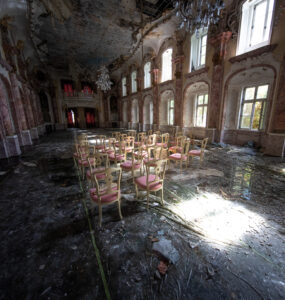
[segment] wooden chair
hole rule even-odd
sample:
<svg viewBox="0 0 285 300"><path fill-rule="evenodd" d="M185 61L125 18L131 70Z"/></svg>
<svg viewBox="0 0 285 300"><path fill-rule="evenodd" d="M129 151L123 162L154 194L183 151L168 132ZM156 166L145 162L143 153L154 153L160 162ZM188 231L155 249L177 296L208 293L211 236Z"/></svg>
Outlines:
<svg viewBox="0 0 285 300"><path fill-rule="evenodd" d="M204 159L204 154L205 150L208 140L208 138L204 138L201 143L200 149L194 149L189 151L188 153L188 157L190 157L192 161L193 157L199 157L200 162L200 166Z"/></svg>
<svg viewBox="0 0 285 300"><path fill-rule="evenodd" d="M95 149L99 151L101 151L105 149L105 144L106 136L104 135L99 135L95 137Z"/></svg>
<svg viewBox="0 0 285 300"><path fill-rule="evenodd" d="M84 178L85 180L85 170L89 165L89 160L93 162L93 161L95 158L94 157L92 158L88 157L90 156L90 153L84 152L82 152L80 147L79 146L78 151L79 157L75 160L77 160L77 164L78 170L79 170L83 180Z"/></svg>
<svg viewBox="0 0 285 300"><path fill-rule="evenodd" d="M108 155L112 153L114 153L114 146L116 143L116 138L108 138L110 139L106 139L105 142L105 149L100 152L103 153L107 153Z"/></svg>
<svg viewBox="0 0 285 300"><path fill-rule="evenodd" d="M121 193L120 189L121 175L121 168L107 168L104 173L104 179L105 184L99 185L98 179L95 175L91 177L92 181L93 187L89 190L91 199L93 200L91 204L97 204L99 209L99 225L101 228L102 222L102 206L107 205L118 202L118 211L121 220L123 218L121 212ZM114 180L113 174L118 172L117 179L118 180Z"/></svg>
<svg viewBox="0 0 285 300"><path fill-rule="evenodd" d="M182 146L183 146L186 139L186 137L184 136L179 136L175 138L175 141L173 145L169 148L169 152L172 153L181 152L182 150Z"/></svg>
<svg viewBox="0 0 285 300"><path fill-rule="evenodd" d="M112 132L112 138L115 138L117 140L115 141L120 141L121 132Z"/></svg>
<svg viewBox="0 0 285 300"><path fill-rule="evenodd" d="M137 131L135 130L128 130L127 133L128 131L128 136L131 136L135 138L137 133Z"/></svg>
<svg viewBox="0 0 285 300"><path fill-rule="evenodd" d="M147 206L149 209L149 195L152 191L153 192L161 191L161 203L163 206L163 187L165 174L166 160L156 160L155 163L155 167L152 162L146 164L146 175L135 178L136 194L138 198L138 194L139 190L143 190L147 191Z"/></svg>
<svg viewBox="0 0 285 300"><path fill-rule="evenodd" d="M117 164L126 161L126 150L125 143L126 142L122 141L117 144L118 145L114 144L113 145L114 152L108 155L110 162L115 162Z"/></svg>
<svg viewBox="0 0 285 300"><path fill-rule="evenodd" d="M140 132L142 133L138 133L137 136L137 140L134 144L136 148L137 146L137 148L143 145L144 145L144 144L146 137L145 132Z"/></svg>
<svg viewBox="0 0 285 300"><path fill-rule="evenodd" d="M131 172L133 181L134 182L135 175L135 171L138 170L140 170L140 176L141 174L142 163L143 157L143 153L142 155L143 148L141 147L139 151L139 154L136 155L136 158L133 150L132 155L132 156L131 160L127 160L124 162L120 164L120 166L122 169L122 171L129 172Z"/></svg>
<svg viewBox="0 0 285 300"><path fill-rule="evenodd" d="M190 141L185 141L183 145L182 144L182 149L180 153L174 153L170 155L169 155L168 159L170 163L170 161L175 161L177 165L179 162L180 166L180 171L182 171L183 165L184 162L186 165L186 169L188 166L189 157L187 154L189 153Z"/></svg>
<svg viewBox="0 0 285 300"><path fill-rule="evenodd" d="M105 178L105 173L106 169L110 167L109 159L107 154L105 154L97 152L98 153L95 153L93 157L89 157L87 160L88 160L89 168L86 172L86 177L89 183L91 182L92 178L92 176L96 175L97 180L100 180Z"/></svg>
<svg viewBox="0 0 285 300"><path fill-rule="evenodd" d="M148 130L147 135L148 136L152 135L153 133L153 131L152 130Z"/></svg>
<svg viewBox="0 0 285 300"><path fill-rule="evenodd" d="M161 138L161 141L156 143L157 146L166 148L168 147L169 137L169 133L165 133L163 134L162 134L160 138Z"/></svg>

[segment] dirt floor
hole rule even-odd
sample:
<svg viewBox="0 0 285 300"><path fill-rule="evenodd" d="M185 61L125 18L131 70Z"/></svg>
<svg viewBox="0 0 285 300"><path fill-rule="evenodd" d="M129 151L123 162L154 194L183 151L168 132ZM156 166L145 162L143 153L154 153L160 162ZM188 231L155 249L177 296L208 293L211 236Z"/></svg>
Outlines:
<svg viewBox="0 0 285 300"><path fill-rule="evenodd" d="M173 165L166 171L165 190L165 207L159 205L159 198L152 195L150 209L146 209L146 197L142 192L138 200L135 195L135 188L129 175L123 172L122 185L122 212L124 219L120 220L116 204L104 207L102 229L98 225L98 208L90 205L86 182L79 182L72 158L74 136L80 131L71 130L63 132L57 132L42 138L38 144L26 149L20 158L0 161L0 237L1 241L0 256L0 299L107 299L96 254L97 247L111 299L285 299L285 162L280 158L263 156L252 149L225 145L209 145L202 166L196 160L183 172ZM90 132L90 142L98 131ZM100 133L111 134L101 129Z"/></svg>

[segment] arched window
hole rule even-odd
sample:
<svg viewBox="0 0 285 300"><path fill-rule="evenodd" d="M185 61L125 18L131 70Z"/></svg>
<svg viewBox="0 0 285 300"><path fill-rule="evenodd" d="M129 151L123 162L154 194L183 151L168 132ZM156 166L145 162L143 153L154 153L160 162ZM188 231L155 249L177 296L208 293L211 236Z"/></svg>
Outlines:
<svg viewBox="0 0 285 300"><path fill-rule="evenodd" d="M137 91L137 71L133 71L131 74L131 81L132 93L136 93Z"/></svg>
<svg viewBox="0 0 285 300"><path fill-rule="evenodd" d="M170 49L165 50L162 55L162 78L161 80L162 82L173 79L172 78L172 48L168 48Z"/></svg>
<svg viewBox="0 0 285 300"><path fill-rule="evenodd" d="M144 66L144 88L149 88L151 85L151 62L147 62Z"/></svg>
<svg viewBox="0 0 285 300"><path fill-rule="evenodd" d="M126 81L126 77L123 77L122 80L122 95L123 97L127 95Z"/></svg>
<svg viewBox="0 0 285 300"><path fill-rule="evenodd" d="M174 125L174 105L175 107L174 98L174 94L172 90L165 90L161 95L161 97L159 109L159 124L162 125Z"/></svg>
<svg viewBox="0 0 285 300"><path fill-rule="evenodd" d="M237 54L241 54L255 49L270 44L270 36L272 24L273 9L274 5L274 0L247 0L242 7L242 17L239 35L239 41L238 45Z"/></svg>
<svg viewBox="0 0 285 300"><path fill-rule="evenodd" d="M201 29L196 32L198 33L193 34L191 38L191 46L190 65L190 72L194 71L205 66L206 60L207 37L208 30L206 27L205 29Z"/></svg>
<svg viewBox="0 0 285 300"><path fill-rule="evenodd" d="M200 127L206 127L207 116L208 98L208 94L198 94L197 97L196 101L195 120L195 126Z"/></svg>

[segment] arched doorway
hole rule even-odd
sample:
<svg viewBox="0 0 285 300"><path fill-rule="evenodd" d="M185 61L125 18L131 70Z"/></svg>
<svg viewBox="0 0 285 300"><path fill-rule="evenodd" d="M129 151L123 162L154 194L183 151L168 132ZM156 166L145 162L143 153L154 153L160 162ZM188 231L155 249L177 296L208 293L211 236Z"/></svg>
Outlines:
<svg viewBox="0 0 285 300"><path fill-rule="evenodd" d="M151 96L149 95L144 98L143 113L143 122L144 130L148 130L152 128L153 120L153 101Z"/></svg>
<svg viewBox="0 0 285 300"><path fill-rule="evenodd" d="M167 90L163 92L162 93L160 97L159 114L159 125L162 126L173 126L174 124L174 109L175 101L174 94L172 90Z"/></svg>

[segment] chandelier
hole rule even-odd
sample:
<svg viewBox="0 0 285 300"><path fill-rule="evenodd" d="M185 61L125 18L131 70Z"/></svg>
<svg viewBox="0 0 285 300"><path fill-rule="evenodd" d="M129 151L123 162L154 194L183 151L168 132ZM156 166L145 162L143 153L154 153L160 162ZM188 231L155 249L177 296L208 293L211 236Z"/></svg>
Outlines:
<svg viewBox="0 0 285 300"><path fill-rule="evenodd" d="M99 73L98 80L96 82L97 87L101 89L101 90L105 92L111 89L112 82L111 82L108 69L107 70L106 66L102 66L99 70L100 74Z"/></svg>
<svg viewBox="0 0 285 300"><path fill-rule="evenodd" d="M177 14L181 19L180 28L184 28L188 31L192 32L194 31L198 32L199 28L203 28L208 27L211 23L216 24L218 23L221 10L224 8L224 4L222 0L174 0L174 5L177 10Z"/></svg>

